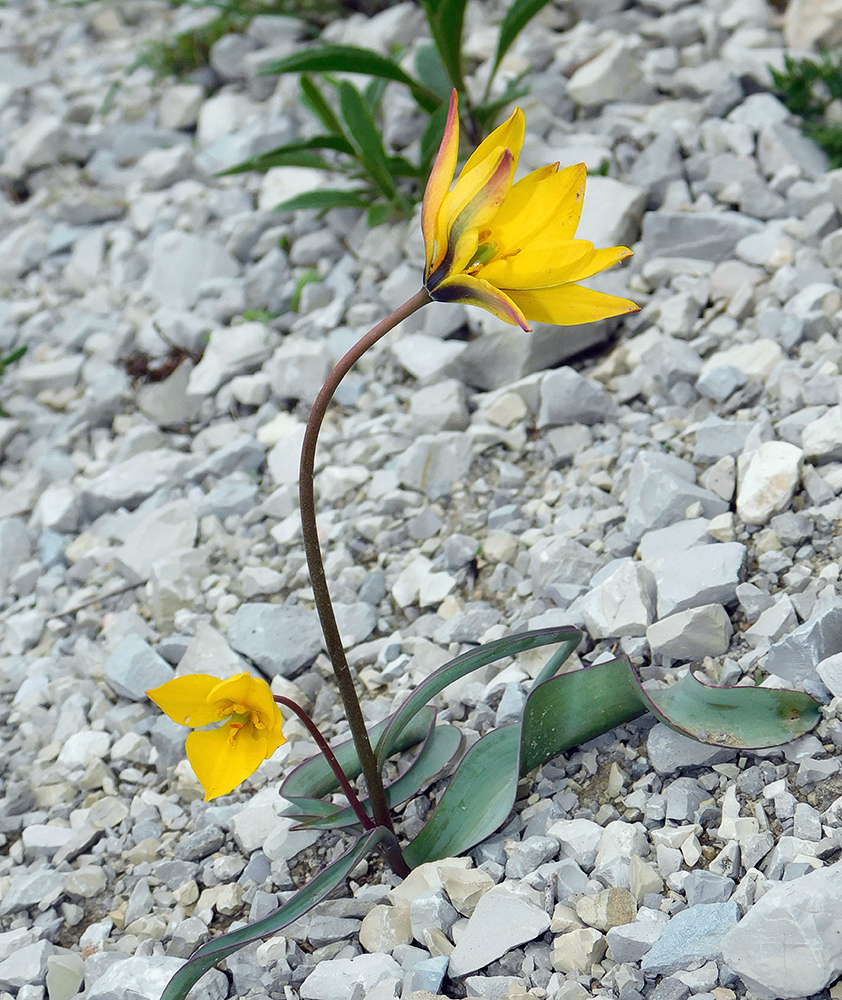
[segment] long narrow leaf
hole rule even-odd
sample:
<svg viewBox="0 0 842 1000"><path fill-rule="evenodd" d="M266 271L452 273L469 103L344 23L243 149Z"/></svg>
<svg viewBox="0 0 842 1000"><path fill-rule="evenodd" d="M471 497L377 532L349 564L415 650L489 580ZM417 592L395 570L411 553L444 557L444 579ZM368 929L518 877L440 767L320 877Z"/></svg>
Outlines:
<svg viewBox="0 0 842 1000"><path fill-rule="evenodd" d="M276 932L304 914L328 896L350 873L356 865L380 844L390 841L396 845L394 835L384 827L378 827L355 842L345 854L320 872L307 884L277 909L264 918L238 930L224 934L198 949L170 980L160 1000L183 1000L200 977L220 961L244 946Z"/></svg>
<svg viewBox="0 0 842 1000"><path fill-rule="evenodd" d="M364 165L372 181L389 201L395 200L397 193L394 180L389 170L387 156L381 137L375 124L369 107L358 90L346 80L341 80L338 85L341 113L356 148L358 158Z"/></svg>
<svg viewBox="0 0 842 1000"><path fill-rule="evenodd" d="M461 55L465 8L467 0L422 0L422 4L429 23L432 37L453 86L460 92L466 91L462 74Z"/></svg>
<svg viewBox="0 0 842 1000"><path fill-rule="evenodd" d="M458 855L491 835L508 817L515 799L518 776L517 768L519 726L509 725L492 731L471 747L442 795L431 818L402 853L412 869L425 862Z"/></svg>
<svg viewBox="0 0 842 1000"><path fill-rule="evenodd" d="M302 210L313 210L326 211L332 208L353 208L366 209L371 203L371 194L365 189L319 189L309 192L305 192L285 200L274 207L274 211L280 212Z"/></svg>
<svg viewBox="0 0 842 1000"><path fill-rule="evenodd" d="M421 863L463 853L493 833L506 819L514 803L519 778L564 751L644 713L646 709L630 665L625 659L599 664L544 680L536 684L528 696L521 721L491 732L474 744L465 756L425 826L403 853L408 863L413 867ZM558 655L550 660L558 665L563 659Z"/></svg>
<svg viewBox="0 0 842 1000"><path fill-rule="evenodd" d="M288 799L305 798L320 799L336 791L339 785L323 755L317 754L294 769L284 780L279 790L281 796ZM428 736L435 714L435 709L427 706L424 710L416 713L411 725L402 730L400 738L394 745L393 753L404 750L419 743ZM351 781L360 774L361 768L353 741L349 739L331 748L344 773ZM390 719L386 718L369 728L369 737L373 743L379 740L389 725Z"/></svg>
<svg viewBox="0 0 842 1000"><path fill-rule="evenodd" d="M568 749L591 739L645 713L647 706L636 676L629 661L624 657L545 679L534 687L527 698L523 713L518 773L522 776Z"/></svg>
<svg viewBox="0 0 842 1000"><path fill-rule="evenodd" d="M547 4L550 0L514 0L505 14L499 28L497 49L489 82L489 86L504 56L519 34L530 20Z"/></svg>
<svg viewBox="0 0 842 1000"><path fill-rule="evenodd" d="M314 152L320 150L332 150L350 155L354 155L354 149L348 140L340 136L330 135L300 139L255 155L219 173L218 177L252 171L265 171L276 166L315 166L321 169L334 169L333 165Z"/></svg>
<svg viewBox="0 0 842 1000"><path fill-rule="evenodd" d="M795 691L756 687L715 687L704 684L689 671L673 685L663 690L651 691L640 688L648 707L662 722L700 742L736 748L758 748L776 746L802 735L814 727L819 720L819 706L809 695Z"/></svg>
<svg viewBox="0 0 842 1000"><path fill-rule="evenodd" d="M422 787L434 780L451 762L457 754L463 741L461 732L454 726L444 725L435 727L418 756L406 772L385 788L387 804L392 809L418 793ZM351 827L359 823L352 807L346 807L334 813L301 818L300 827L310 829L335 829ZM296 800L296 804L310 802L314 800Z"/></svg>
<svg viewBox="0 0 842 1000"><path fill-rule="evenodd" d="M329 103L313 80L309 75L302 73L299 82L302 102L314 115L331 134L345 138L344 130L338 118Z"/></svg>
<svg viewBox="0 0 842 1000"><path fill-rule="evenodd" d="M394 61L372 50L354 46L340 45L325 45L296 52L267 65L260 72L265 75L273 75L296 72L346 72L386 78L406 85L412 93L415 100L424 110L433 111L441 100L422 83L410 76Z"/></svg>
<svg viewBox="0 0 842 1000"><path fill-rule="evenodd" d="M581 641L582 633L575 629L559 628L548 628L515 635L496 640L462 654L435 671L416 688L392 717L376 748L376 753L379 766L394 753L402 730L425 705L428 701L451 683L472 672L497 660L552 643L569 643L575 641L573 648Z"/></svg>

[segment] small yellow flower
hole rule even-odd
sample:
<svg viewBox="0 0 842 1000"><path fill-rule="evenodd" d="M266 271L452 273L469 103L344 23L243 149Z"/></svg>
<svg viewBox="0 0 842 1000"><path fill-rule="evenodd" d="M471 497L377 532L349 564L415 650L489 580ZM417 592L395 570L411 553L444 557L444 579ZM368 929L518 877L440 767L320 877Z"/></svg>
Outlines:
<svg viewBox="0 0 842 1000"><path fill-rule="evenodd" d="M186 739L186 753L197 778L205 791L205 801L227 794L248 777L286 741L281 731L282 716L267 683L244 672L225 680L206 674L190 674L178 677L145 693L175 722L195 728L205 726L223 719L225 723L215 729L191 733Z"/></svg>
<svg viewBox="0 0 842 1000"><path fill-rule="evenodd" d="M434 300L465 303L482 307L505 321L528 330L527 320L571 326L638 310L636 303L574 284L632 255L625 246L596 250L591 242L573 238L580 219L586 178L584 163L558 170L558 163L542 167L512 184L524 136L524 116L520 109L485 139L467 161L451 190L458 155L459 133L457 98L453 91L444 135L428 182L422 206L422 226L426 250L425 287Z"/></svg>

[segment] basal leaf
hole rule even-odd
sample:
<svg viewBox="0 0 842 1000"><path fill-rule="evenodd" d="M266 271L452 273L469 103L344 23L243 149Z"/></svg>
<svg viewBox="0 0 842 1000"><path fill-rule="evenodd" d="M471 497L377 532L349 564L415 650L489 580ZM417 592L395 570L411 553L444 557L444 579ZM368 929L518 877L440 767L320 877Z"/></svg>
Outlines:
<svg viewBox="0 0 842 1000"><path fill-rule="evenodd" d="M648 707L660 720L674 729L703 743L738 748L760 748L779 745L804 734L815 726L819 719L819 706L810 696L800 692L758 687L714 687L703 683L689 671L674 684L662 690L641 690Z"/></svg>
<svg viewBox="0 0 842 1000"><path fill-rule="evenodd" d="M388 166L388 159L383 142L368 105L358 90L346 80L341 80L338 85L341 114L356 149L356 156L364 166L373 183L389 201L395 200L397 193L395 183Z"/></svg>
<svg viewBox="0 0 842 1000"><path fill-rule="evenodd" d="M506 53L526 25L550 0L513 0L505 14L499 28L497 49L489 83L499 66Z"/></svg>
<svg viewBox="0 0 842 1000"><path fill-rule="evenodd" d="M294 800L298 798L321 799L337 790L338 783L329 766L321 754L317 754L294 769L284 780L279 790L281 797ZM417 713L395 742L392 753L399 752L419 743L428 736L435 714L435 709L427 706L423 711ZM333 747L333 751L344 773L352 780L359 775L361 769L353 741L349 739ZM369 736L373 743L378 741L387 728L390 720L388 718L377 723L369 729Z"/></svg>
<svg viewBox="0 0 842 1000"><path fill-rule="evenodd" d="M452 83L444 66L435 44L424 44L418 47L415 57L415 69L418 78L424 81L426 86L431 90L436 93L442 102L442 107L446 119L447 110Z"/></svg>
<svg viewBox="0 0 842 1000"><path fill-rule="evenodd" d="M300 194L287 199L275 206L274 211L283 212L301 210L313 210L326 211L332 208L342 208L347 207L365 209L371 204L371 193L365 189L320 189Z"/></svg>
<svg viewBox="0 0 842 1000"><path fill-rule="evenodd" d="M453 87L462 92L466 91L462 74L462 38L466 0L423 0L422 5L429 23L432 37Z"/></svg>
<svg viewBox="0 0 842 1000"><path fill-rule="evenodd" d="M318 874L286 902L266 917L247 926L220 936L199 948L171 979L164 990L161 1000L184 1000L192 987L202 975L223 959L246 945L276 932L304 914L330 894L350 873L357 864L381 844L397 846L394 835L384 827L379 827L356 841L348 851Z"/></svg>
<svg viewBox="0 0 842 1000"><path fill-rule="evenodd" d="M462 734L456 726L443 725L434 727L416 759L403 775L385 787L386 797L389 807L393 808L415 795L423 787L436 778L450 763L458 753L462 743ZM302 825L310 829L333 829L354 826L358 821L352 807L346 807L333 813L307 819ZM295 800L297 804L314 800Z"/></svg>
<svg viewBox="0 0 842 1000"><path fill-rule="evenodd" d="M443 666L426 678L409 696L403 704L391 718L376 747L376 753L379 766L396 751L398 739L403 729L424 706L427 702L451 683L476 670L497 660L549 644L574 642L573 649L581 640L581 632L575 629L549 628L508 636L468 651Z"/></svg>
<svg viewBox="0 0 842 1000"><path fill-rule="evenodd" d="M620 658L542 680L534 686L527 699L522 720L519 774L523 775L568 749L616 727L644 713L646 705L633 669L627 659Z"/></svg>
<svg viewBox="0 0 842 1000"><path fill-rule="evenodd" d="M264 172L275 166L313 166L319 169L336 169L315 151L321 150L332 150L354 156L354 149L348 140L340 136L330 135L296 140L262 153L257 154L219 173L218 177L252 171Z"/></svg>
<svg viewBox="0 0 842 1000"><path fill-rule="evenodd" d="M339 120L331 106L311 77L306 74L301 74L299 81L302 102L332 135L344 137L344 131Z"/></svg>
<svg viewBox="0 0 842 1000"><path fill-rule="evenodd" d="M354 46L340 45L325 45L298 51L269 64L260 71L266 76L293 72L334 72L355 73L389 79L408 86L417 102L424 110L432 111L439 105L439 98L425 86L405 72L396 62L372 50Z"/></svg>
<svg viewBox="0 0 842 1000"><path fill-rule="evenodd" d="M519 725L510 725L493 730L474 744L465 756L441 797L430 819L415 838L404 850L404 857L412 869L422 863L460 854L492 834L505 820L511 810L517 790Z"/></svg>

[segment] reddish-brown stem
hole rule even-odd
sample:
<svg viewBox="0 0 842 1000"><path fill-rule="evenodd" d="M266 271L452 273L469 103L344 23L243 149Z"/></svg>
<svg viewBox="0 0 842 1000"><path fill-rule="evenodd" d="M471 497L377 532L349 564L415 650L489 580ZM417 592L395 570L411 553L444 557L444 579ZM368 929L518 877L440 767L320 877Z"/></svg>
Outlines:
<svg viewBox="0 0 842 1000"><path fill-rule="evenodd" d="M295 713L313 738L334 774L342 790L365 830L374 829L375 825L369 817L329 745L312 719L304 709L294 701L283 696L273 695L275 702L285 706Z"/></svg>
<svg viewBox="0 0 842 1000"><path fill-rule="evenodd" d="M363 774L375 823L394 832L383 785L372 748L337 624L328 587L317 531L314 489L314 464L319 432L329 404L341 381L365 352L399 323L431 300L429 293L423 288L359 340L336 365L320 391L312 408L305 432L301 455L299 484L300 512L305 551L315 600L327 648Z"/></svg>

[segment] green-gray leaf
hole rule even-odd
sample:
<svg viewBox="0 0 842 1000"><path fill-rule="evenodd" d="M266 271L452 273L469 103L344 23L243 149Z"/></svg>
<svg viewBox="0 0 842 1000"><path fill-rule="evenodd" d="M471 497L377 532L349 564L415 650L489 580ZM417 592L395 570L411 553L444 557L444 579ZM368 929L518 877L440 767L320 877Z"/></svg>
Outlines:
<svg viewBox="0 0 842 1000"><path fill-rule="evenodd" d="M465 92L461 61L462 39L466 0L422 0L422 4L429 23L432 37L453 86L460 92Z"/></svg>
<svg viewBox="0 0 842 1000"><path fill-rule="evenodd" d="M713 687L703 683L689 671L673 685L663 690L641 690L649 709L663 722L682 733L704 743L743 749L775 746L802 735L814 727L819 720L819 706L810 696L800 692L758 687Z"/></svg>
<svg viewBox="0 0 842 1000"><path fill-rule="evenodd" d="M514 0L506 12L499 28L497 49L491 75L492 80L506 52L526 25L550 0Z"/></svg>
<svg viewBox="0 0 842 1000"><path fill-rule="evenodd" d="M329 895L350 873L361 860L369 855L379 844L389 842L396 844L394 834L381 826L357 840L347 852L323 870L279 908L255 923L220 936L198 949L181 969L170 979L160 1000L183 1000L200 977L220 961L246 945L278 931L305 913Z"/></svg>
<svg viewBox="0 0 842 1000"><path fill-rule="evenodd" d="M333 208L343 208L347 207L365 209L371 204L371 193L365 189L320 189L309 192L305 192L285 200L274 207L274 211L283 212L301 210L313 210L326 211Z"/></svg>
<svg viewBox="0 0 842 1000"><path fill-rule="evenodd" d="M409 87L417 103L427 111L433 111L441 100L424 85L409 75L394 61L374 51L360 47L343 45L325 45L295 52L266 66L261 70L261 74L270 75L294 72L346 72L381 77L401 83Z"/></svg>
<svg viewBox="0 0 842 1000"><path fill-rule="evenodd" d="M318 754L296 767L286 778L278 791L282 797L292 799L302 798L319 799L336 791L340 786L323 756ZM422 711L418 712L406 728L402 728L399 738L395 741L392 753L396 753L416 745L428 736L436 713L434 708L425 705ZM361 768L353 741L347 740L331 748L345 775L352 780L360 774ZM379 740L391 721L391 717L377 723L369 729L369 737L374 744Z"/></svg>
<svg viewBox="0 0 842 1000"><path fill-rule="evenodd" d="M318 136L297 140L255 155L219 173L218 177L252 171L264 172L273 167L280 166L311 166L329 171L335 167L314 151L321 150L332 150L354 156L354 148L347 140L340 136L329 136Z"/></svg>
<svg viewBox="0 0 842 1000"><path fill-rule="evenodd" d="M358 90L346 80L341 80L338 85L341 114L350 135L356 147L357 157L363 165L372 181L382 193L388 201L394 200L398 194L388 164L388 158L379 132L371 115L370 109Z"/></svg>

